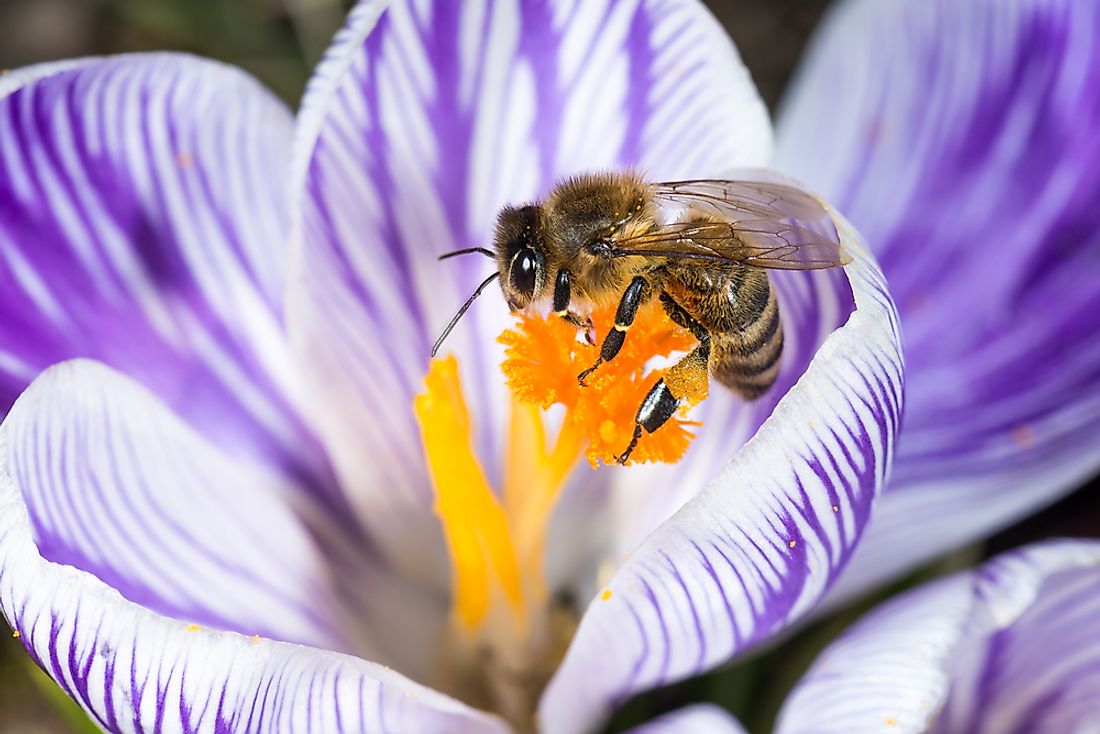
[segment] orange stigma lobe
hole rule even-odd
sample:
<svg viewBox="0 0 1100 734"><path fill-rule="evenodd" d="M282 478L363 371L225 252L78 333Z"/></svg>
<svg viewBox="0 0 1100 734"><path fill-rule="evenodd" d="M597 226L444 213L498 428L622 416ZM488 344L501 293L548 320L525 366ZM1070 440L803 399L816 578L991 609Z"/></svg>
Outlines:
<svg viewBox="0 0 1100 734"><path fill-rule="evenodd" d="M518 313L516 326L504 332L499 339L507 347L502 369L512 394L522 401L545 410L556 404L565 407L562 431L579 432L585 440L584 455L592 466L613 462L631 442L638 408L658 379L677 380L674 370L648 368L652 360L689 351L696 343L690 333L673 323L656 303L641 307L619 354L587 377L582 387L577 376L596 362L600 348L578 339L578 329L558 316ZM686 403L668 422L652 433L643 433L627 463L676 462L684 455L694 435L688 428L699 424L683 418L687 408L706 397L706 386L693 385L682 393ZM614 309L600 309L591 314L597 335L605 335L614 325Z"/></svg>

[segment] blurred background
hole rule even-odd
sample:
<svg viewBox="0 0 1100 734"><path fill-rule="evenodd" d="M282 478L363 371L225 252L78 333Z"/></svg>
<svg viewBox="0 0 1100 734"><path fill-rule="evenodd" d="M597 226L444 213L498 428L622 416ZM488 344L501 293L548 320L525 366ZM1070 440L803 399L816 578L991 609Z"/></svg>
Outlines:
<svg viewBox="0 0 1100 734"><path fill-rule="evenodd" d="M323 52L351 4L343 0L0 0L0 69L71 57L166 49L186 51L227 61L248 70L296 108L311 68ZM800 633L777 648L755 658L630 702L608 729L613 732L689 701L711 700L736 712L752 732L769 732L772 718L785 694L826 643L880 598L930 577L971 565L983 558L1044 537L1073 535L1100 537L1100 500L1095 482L1051 508L977 546L959 551ZM708 0L708 5L729 30L770 109L775 108L813 30L830 3L826 0ZM5 634L0 637L0 733L39 734L97 731L69 699L30 662L19 643Z"/></svg>

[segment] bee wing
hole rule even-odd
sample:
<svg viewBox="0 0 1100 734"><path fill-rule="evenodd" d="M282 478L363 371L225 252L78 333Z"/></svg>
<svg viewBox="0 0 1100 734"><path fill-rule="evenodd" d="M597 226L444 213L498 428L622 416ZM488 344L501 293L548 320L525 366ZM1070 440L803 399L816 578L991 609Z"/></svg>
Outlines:
<svg viewBox="0 0 1100 734"><path fill-rule="evenodd" d="M825 207L811 195L791 186L773 182L710 180L694 180L654 184L652 191L661 219L668 221L654 231L615 240L613 250L615 256L641 255L709 261L732 261L763 268L804 270L830 268L846 264L850 260L841 243L835 224Z"/></svg>

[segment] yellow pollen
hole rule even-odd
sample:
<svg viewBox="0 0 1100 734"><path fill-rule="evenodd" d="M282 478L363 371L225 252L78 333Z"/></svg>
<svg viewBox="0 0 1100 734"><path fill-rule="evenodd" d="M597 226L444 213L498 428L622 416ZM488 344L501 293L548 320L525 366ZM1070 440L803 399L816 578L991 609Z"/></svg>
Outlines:
<svg viewBox="0 0 1100 734"><path fill-rule="evenodd" d="M797 544L797 540L792 540L790 541L789 542L789 547L791 548L795 548Z"/></svg>
<svg viewBox="0 0 1100 734"><path fill-rule="evenodd" d="M607 601L611 599L613 594L611 588L606 588L601 591L599 597L601 601Z"/></svg>
<svg viewBox="0 0 1100 734"><path fill-rule="evenodd" d="M21 632L17 630L13 630L11 634L12 634L12 637L17 639L21 637Z"/></svg>
<svg viewBox="0 0 1100 734"><path fill-rule="evenodd" d="M259 642L261 639L260 635L256 634L255 634L250 637L251 642Z"/></svg>
<svg viewBox="0 0 1100 734"><path fill-rule="evenodd" d="M185 629L185 631L190 632L195 632L200 630L202 628L196 624L189 624Z"/></svg>
<svg viewBox="0 0 1100 734"><path fill-rule="evenodd" d="M896 725L898 720L894 717L890 717L885 720L886 727L887 726L891 727Z"/></svg>
<svg viewBox="0 0 1100 734"><path fill-rule="evenodd" d="M838 505L834 505L833 504L832 509L835 512L839 512L839 508L840 509Z"/></svg>

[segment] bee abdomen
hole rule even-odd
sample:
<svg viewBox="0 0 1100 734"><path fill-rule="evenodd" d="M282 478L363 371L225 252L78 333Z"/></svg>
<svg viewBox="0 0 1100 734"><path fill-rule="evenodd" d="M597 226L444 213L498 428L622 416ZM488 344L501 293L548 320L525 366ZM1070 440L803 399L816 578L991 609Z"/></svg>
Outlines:
<svg viewBox="0 0 1100 734"><path fill-rule="evenodd" d="M769 389L776 380L781 360L783 344L783 333L778 304L774 290L767 287L766 300L762 308L752 309L753 320L742 324L739 329L718 333L712 333L711 373L718 381L747 399L757 398Z"/></svg>

